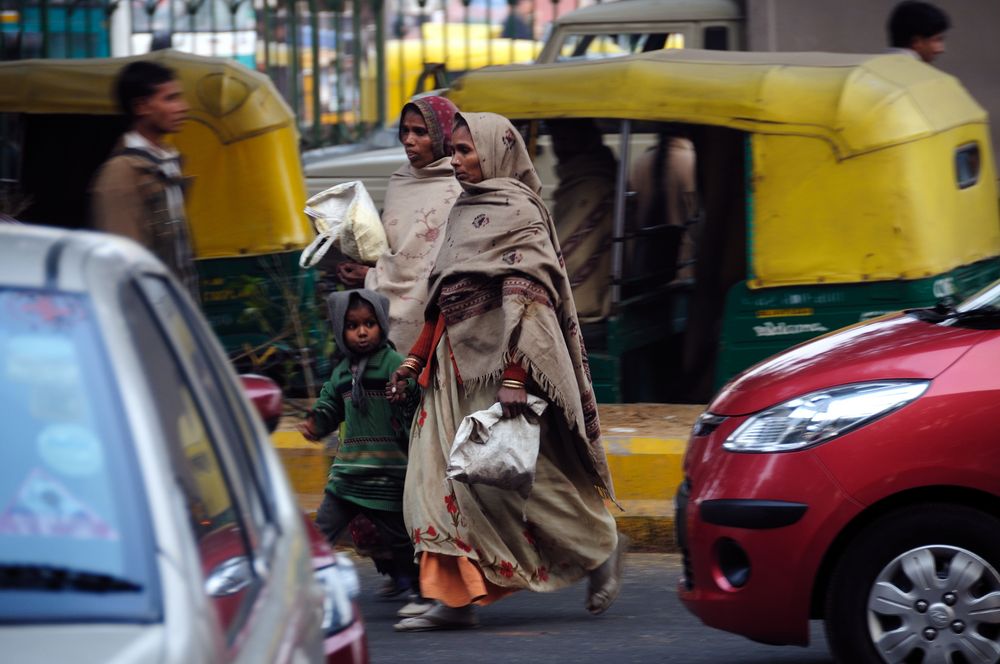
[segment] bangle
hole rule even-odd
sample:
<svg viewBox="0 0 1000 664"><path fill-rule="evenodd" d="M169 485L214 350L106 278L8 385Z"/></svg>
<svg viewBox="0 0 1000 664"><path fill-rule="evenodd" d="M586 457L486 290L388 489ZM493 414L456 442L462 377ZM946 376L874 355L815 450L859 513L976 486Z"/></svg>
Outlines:
<svg viewBox="0 0 1000 664"><path fill-rule="evenodd" d="M521 390L525 389L525 384L520 381L512 379L503 379L500 384L504 387Z"/></svg>
<svg viewBox="0 0 1000 664"><path fill-rule="evenodd" d="M412 357L408 357L402 362L401 366L409 369L418 374L420 373L422 367L419 361Z"/></svg>

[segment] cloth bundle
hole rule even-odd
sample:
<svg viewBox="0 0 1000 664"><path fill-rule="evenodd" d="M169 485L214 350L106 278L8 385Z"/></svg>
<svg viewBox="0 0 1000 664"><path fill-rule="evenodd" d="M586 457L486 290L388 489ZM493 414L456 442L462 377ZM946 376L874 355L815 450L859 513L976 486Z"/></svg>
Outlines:
<svg viewBox="0 0 1000 664"><path fill-rule="evenodd" d="M300 257L300 267L313 267L321 264L331 246L352 260L365 264L374 264L380 256L388 250L388 244L378 211L361 181L350 181L333 186L309 198L306 203L305 212L312 220L318 236L303 251Z"/></svg>
<svg viewBox="0 0 1000 664"><path fill-rule="evenodd" d="M521 414L513 418L502 418L502 404L496 403L488 409L476 412L464 417L457 431L450 451L447 478L470 484L482 484L515 491L525 499L529 496L533 485L540 442L540 425ZM527 395L527 407L536 417L541 416L548 404L542 399L533 395Z"/></svg>

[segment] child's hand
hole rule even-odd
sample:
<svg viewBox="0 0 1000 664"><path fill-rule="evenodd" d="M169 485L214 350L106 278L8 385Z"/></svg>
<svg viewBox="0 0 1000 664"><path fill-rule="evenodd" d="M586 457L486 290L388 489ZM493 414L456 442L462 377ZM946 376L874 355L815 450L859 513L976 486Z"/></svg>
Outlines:
<svg viewBox="0 0 1000 664"><path fill-rule="evenodd" d="M386 385L385 392L386 399L393 404L400 404L406 401L406 392L409 380L416 378L418 373L416 360L412 358L408 357L391 375L389 380Z"/></svg>
<svg viewBox="0 0 1000 664"><path fill-rule="evenodd" d="M385 389L386 400L393 404L399 404L404 402L406 398L407 382L407 378L397 379L398 369L386 384Z"/></svg>
<svg viewBox="0 0 1000 664"><path fill-rule="evenodd" d="M298 425L298 431L308 440L314 442L319 442L319 437L316 432L314 420L311 416Z"/></svg>

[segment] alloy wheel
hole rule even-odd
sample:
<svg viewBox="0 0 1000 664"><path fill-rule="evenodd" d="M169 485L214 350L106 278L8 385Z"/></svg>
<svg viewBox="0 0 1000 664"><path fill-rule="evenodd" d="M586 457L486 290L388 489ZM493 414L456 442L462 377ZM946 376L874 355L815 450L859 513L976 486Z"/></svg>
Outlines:
<svg viewBox="0 0 1000 664"><path fill-rule="evenodd" d="M869 632L875 649L887 664L995 664L1000 658L1000 574L980 556L963 548L941 545L930 545L916 548L901 554L884 567L875 580L867 602Z"/></svg>

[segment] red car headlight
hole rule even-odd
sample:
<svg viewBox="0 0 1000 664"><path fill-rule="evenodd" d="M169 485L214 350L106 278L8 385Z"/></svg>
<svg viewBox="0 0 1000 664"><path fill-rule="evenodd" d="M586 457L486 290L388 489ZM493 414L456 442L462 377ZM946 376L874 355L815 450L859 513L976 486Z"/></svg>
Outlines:
<svg viewBox="0 0 1000 664"><path fill-rule="evenodd" d="M839 386L814 392L795 398L751 416L726 439L723 448L735 452L780 452L797 450L825 442L886 415L917 399L929 387L930 381L876 381Z"/></svg>

